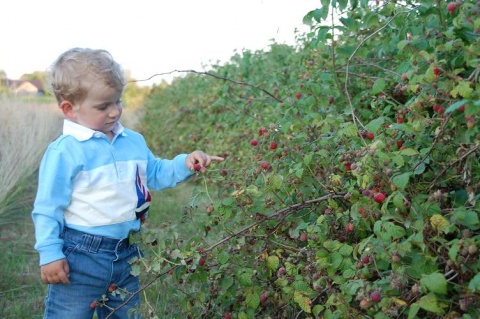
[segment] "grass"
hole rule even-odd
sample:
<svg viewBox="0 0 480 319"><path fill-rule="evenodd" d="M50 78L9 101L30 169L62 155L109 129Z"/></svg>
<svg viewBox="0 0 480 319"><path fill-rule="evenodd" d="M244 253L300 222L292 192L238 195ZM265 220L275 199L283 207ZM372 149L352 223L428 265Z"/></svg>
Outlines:
<svg viewBox="0 0 480 319"><path fill-rule="evenodd" d="M60 134L62 117L52 101L9 99L0 97L0 169L0 245L2 252L0 256L0 318L31 319L42 318L46 286L41 282L38 264L38 256L34 248L34 230L30 215L36 190L36 175L40 159L49 143ZM204 214L197 214L196 209L190 209L190 214L184 214L185 210L191 203L192 194L198 193L200 185L193 180L175 188L154 193L152 206L149 216L149 223L152 228L158 227L169 231L164 233L166 238L175 232L178 237L188 237L192 234L202 232L201 225ZM161 279L142 293L143 298L142 315L148 318L153 311L161 318L177 318L175 301L180 293L174 281ZM127 113L123 113L128 119L122 123L134 124L137 113ZM200 200L197 204L201 207L204 200ZM149 280L146 275L142 282Z"/></svg>
<svg viewBox="0 0 480 319"><path fill-rule="evenodd" d="M0 243L2 250L0 257L0 318L41 318L41 310L46 287L41 283L38 268L38 257L33 249L34 233L29 213L33 202L34 190L36 182L35 175L39 162L49 142L60 134L62 116L52 100L40 100L0 97L0 152L0 229Z"/></svg>

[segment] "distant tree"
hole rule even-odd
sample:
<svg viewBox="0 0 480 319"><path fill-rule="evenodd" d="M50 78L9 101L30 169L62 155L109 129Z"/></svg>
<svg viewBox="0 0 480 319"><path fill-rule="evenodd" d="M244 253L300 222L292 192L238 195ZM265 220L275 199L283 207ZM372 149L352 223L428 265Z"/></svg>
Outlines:
<svg viewBox="0 0 480 319"><path fill-rule="evenodd" d="M35 71L35 72L28 74L23 74L20 78L21 80L25 80L35 82L35 81L40 83L42 87L41 88L45 94L48 94L48 86L47 84L45 72L41 71Z"/></svg>

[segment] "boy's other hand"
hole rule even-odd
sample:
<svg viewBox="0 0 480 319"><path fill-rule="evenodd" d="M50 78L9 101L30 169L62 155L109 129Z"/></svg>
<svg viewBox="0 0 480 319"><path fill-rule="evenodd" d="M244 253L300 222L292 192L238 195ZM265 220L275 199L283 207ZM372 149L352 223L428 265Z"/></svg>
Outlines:
<svg viewBox="0 0 480 319"><path fill-rule="evenodd" d="M68 278L69 274L69 267L68 263L66 259L62 259L55 261L42 266L41 267L41 277L42 281L46 284L57 284L61 283L66 284L71 284Z"/></svg>
<svg viewBox="0 0 480 319"><path fill-rule="evenodd" d="M191 170L195 170L203 172L205 172L206 168L211 165L213 161L219 162L224 160L224 158L222 157L216 156L212 156L207 154L202 151L197 150L189 154L186 159L186 163L187 167Z"/></svg>

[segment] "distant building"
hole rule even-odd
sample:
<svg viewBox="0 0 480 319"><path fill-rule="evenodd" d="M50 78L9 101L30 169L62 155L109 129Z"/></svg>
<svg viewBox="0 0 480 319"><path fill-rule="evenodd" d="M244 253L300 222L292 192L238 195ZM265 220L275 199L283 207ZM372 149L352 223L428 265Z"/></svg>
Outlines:
<svg viewBox="0 0 480 319"><path fill-rule="evenodd" d="M43 85L40 81L36 80L14 80L6 79L6 86L12 93L20 95L42 96L45 95L45 91Z"/></svg>

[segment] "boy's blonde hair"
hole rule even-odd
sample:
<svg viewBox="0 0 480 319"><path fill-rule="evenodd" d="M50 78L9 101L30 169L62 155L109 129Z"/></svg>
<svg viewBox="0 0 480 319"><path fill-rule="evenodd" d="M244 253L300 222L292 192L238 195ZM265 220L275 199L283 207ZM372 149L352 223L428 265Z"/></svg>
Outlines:
<svg viewBox="0 0 480 319"><path fill-rule="evenodd" d="M56 98L59 105L62 101L67 100L73 104L82 103L86 97L92 81L101 81L106 85L121 92L124 88L125 84L125 78L122 67L116 62L108 51L104 50L97 50L85 48L73 48L61 54L58 58L46 72L46 76L52 91Z"/></svg>

